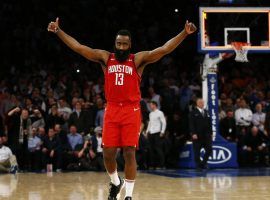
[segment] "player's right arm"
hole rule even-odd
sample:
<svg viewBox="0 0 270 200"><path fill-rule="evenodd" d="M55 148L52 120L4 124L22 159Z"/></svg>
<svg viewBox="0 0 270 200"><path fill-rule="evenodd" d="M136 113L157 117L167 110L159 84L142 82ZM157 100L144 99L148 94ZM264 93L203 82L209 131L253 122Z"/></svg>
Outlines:
<svg viewBox="0 0 270 200"><path fill-rule="evenodd" d="M59 24L59 17L58 19L57 17L55 22L50 22L47 29L49 32L53 32L54 33L71 49L77 53L90 60L96 62L100 63L103 66L105 66L110 54L108 51L97 49L93 49L87 46L81 44L75 39L60 29Z"/></svg>

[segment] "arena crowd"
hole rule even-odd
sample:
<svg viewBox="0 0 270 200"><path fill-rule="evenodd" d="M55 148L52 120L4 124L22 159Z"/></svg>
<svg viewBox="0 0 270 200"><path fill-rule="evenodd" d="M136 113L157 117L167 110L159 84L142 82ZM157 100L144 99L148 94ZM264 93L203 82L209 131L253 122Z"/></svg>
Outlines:
<svg viewBox="0 0 270 200"><path fill-rule="evenodd" d="M121 0L117 0L119 5L129 3L131 8L125 10L119 15L117 4L104 1L78 1L73 10L74 15L70 15L69 7L74 3L54 2L53 9L48 1L37 1L17 2L13 0L4 0L0 9L0 22L7 30L1 33L2 42L0 52L4 59L0 60L1 69L0 80L0 127L1 143L9 147L17 158L20 171L46 171L49 164L57 171L104 170L102 154L102 130L104 111L106 104L104 96L104 83L102 71L99 66L80 57L61 44L53 34L49 34L46 30L46 24L59 14L61 26L73 36L86 44L97 48L112 49L115 33L122 28L130 28L133 35L133 52L140 50L155 48L180 31L184 25L185 19L190 17L189 12L195 13L196 9L191 3L182 1L185 6L182 13L174 13L173 6L162 7L159 3L147 2L142 0L125 2ZM196 98L201 96L201 87L200 66L203 60L203 55L196 53L196 36L188 38L173 54L167 56L156 64L150 66L145 70L141 84L142 98L141 102L142 120L140 143L137 152L138 169L165 168L177 168L179 155L183 146L190 138L188 123L188 116L195 104ZM232 57L220 64L219 74L220 124L222 136L229 141L237 143L239 163L241 167L254 166L269 166L270 130L270 76L269 59L264 55L249 55L250 63L246 64L235 63ZM159 141L157 149L150 140L149 115L152 111L151 103L155 102L157 108L164 113L166 121L166 128ZM146 11L151 8L156 9L160 16L159 21L155 21L155 16ZM123 169L123 158L119 149L118 164L119 169ZM32 16L40 16L39 20ZM189 20L198 21L194 17Z"/></svg>

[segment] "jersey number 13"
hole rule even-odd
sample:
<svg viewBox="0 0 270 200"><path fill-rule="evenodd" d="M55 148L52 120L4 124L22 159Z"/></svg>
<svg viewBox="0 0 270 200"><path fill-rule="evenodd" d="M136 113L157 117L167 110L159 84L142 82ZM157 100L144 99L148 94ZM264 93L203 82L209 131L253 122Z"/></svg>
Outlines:
<svg viewBox="0 0 270 200"><path fill-rule="evenodd" d="M123 85L124 79L124 73L115 73L115 77L116 75L115 80L115 85Z"/></svg>

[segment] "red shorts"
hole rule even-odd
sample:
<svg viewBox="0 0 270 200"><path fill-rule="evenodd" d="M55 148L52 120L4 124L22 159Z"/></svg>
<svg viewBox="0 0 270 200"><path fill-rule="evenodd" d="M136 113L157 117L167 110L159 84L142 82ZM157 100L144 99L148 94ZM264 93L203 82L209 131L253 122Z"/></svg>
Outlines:
<svg viewBox="0 0 270 200"><path fill-rule="evenodd" d="M105 109L104 120L102 139L103 147L121 147L128 146L137 147L140 133L141 117L140 105L137 104L133 105L127 105L112 103L108 103Z"/></svg>

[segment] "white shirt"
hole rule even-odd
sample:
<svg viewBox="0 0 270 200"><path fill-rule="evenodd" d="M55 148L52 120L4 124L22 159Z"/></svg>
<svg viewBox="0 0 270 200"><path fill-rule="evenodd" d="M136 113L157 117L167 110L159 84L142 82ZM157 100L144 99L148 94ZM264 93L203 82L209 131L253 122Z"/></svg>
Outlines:
<svg viewBox="0 0 270 200"><path fill-rule="evenodd" d="M102 143L102 138L101 137L97 137L97 152L99 153L103 152Z"/></svg>
<svg viewBox="0 0 270 200"><path fill-rule="evenodd" d="M157 109L156 110L151 112L149 115L149 121L147 129L147 132L151 133L149 134L160 133L165 133L166 125L166 120L164 115L163 112Z"/></svg>
<svg viewBox="0 0 270 200"><path fill-rule="evenodd" d="M204 114L204 109L202 109L198 107L197 108L200 112L203 116Z"/></svg>
<svg viewBox="0 0 270 200"><path fill-rule="evenodd" d="M235 111L235 115L236 125L245 126L249 126L251 124L252 118L252 111L250 109L246 108L239 108Z"/></svg>
<svg viewBox="0 0 270 200"><path fill-rule="evenodd" d="M257 113L254 113L252 117L252 121L253 125L258 127L260 129L258 130L264 131L264 125L266 114L262 112L258 113L260 112L255 112ZM262 123L264 124L261 124Z"/></svg>
<svg viewBox="0 0 270 200"><path fill-rule="evenodd" d="M10 158L12 155L12 153L9 147L5 146L2 146L2 148L0 148L0 162L3 162L9 159L10 159Z"/></svg>

